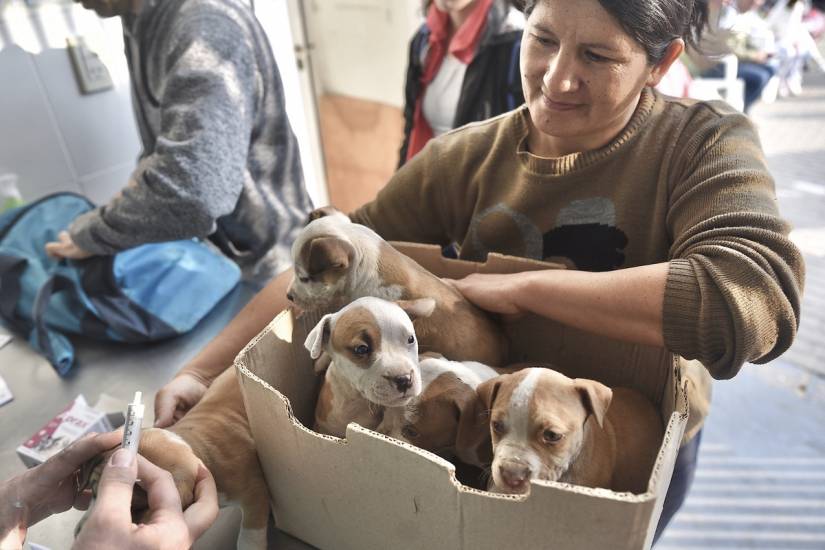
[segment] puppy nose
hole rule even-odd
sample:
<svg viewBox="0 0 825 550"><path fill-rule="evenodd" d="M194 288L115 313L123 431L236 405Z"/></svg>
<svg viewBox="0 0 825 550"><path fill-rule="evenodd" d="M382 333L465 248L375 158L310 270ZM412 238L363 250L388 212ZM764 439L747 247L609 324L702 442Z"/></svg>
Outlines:
<svg viewBox="0 0 825 550"><path fill-rule="evenodd" d="M413 384L412 377L409 373L405 375L392 377L391 381L396 387L400 393L404 393L411 388Z"/></svg>
<svg viewBox="0 0 825 550"><path fill-rule="evenodd" d="M525 487L531 473L529 468L524 465L514 465L502 465L499 467L499 471L503 480L507 486L513 489L521 489Z"/></svg>
<svg viewBox="0 0 825 550"><path fill-rule="evenodd" d="M287 298L290 302L294 302L294 296L292 292L290 291L288 291L286 296Z"/></svg>

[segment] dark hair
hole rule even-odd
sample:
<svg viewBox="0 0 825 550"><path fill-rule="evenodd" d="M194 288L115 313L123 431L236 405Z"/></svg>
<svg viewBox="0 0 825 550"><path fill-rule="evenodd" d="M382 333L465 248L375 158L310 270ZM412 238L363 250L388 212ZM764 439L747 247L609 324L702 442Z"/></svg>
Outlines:
<svg viewBox="0 0 825 550"><path fill-rule="evenodd" d="M708 19L708 0L598 0L604 10L616 19L624 30L642 46L646 53L649 63L656 64L661 61L672 41L681 38L689 46L698 50L698 43ZM539 0L523 0L523 10L528 18Z"/></svg>

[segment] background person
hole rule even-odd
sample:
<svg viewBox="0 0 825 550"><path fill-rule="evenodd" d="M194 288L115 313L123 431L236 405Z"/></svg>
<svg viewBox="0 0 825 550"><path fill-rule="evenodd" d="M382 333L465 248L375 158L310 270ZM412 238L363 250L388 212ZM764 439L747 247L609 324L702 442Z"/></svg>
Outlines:
<svg viewBox="0 0 825 550"><path fill-rule="evenodd" d="M495 120L464 127L435 139L399 171L373 201L350 215L354 221L371 227L386 239L446 245L458 241L462 260L483 261L489 252L563 262L571 269L500 275L473 275L455 283L468 299L485 309L505 315L533 313L588 332L636 344L664 348L677 355L688 387L690 418L657 530L657 538L684 500L695 470L701 427L709 407L711 375L719 380L733 377L746 362L765 363L789 348L798 328L804 268L800 252L788 238L790 227L778 213L774 185L751 120L722 103L667 98L652 90L685 47L697 41L707 16L705 3L687 0L544 0L529 3L519 65L527 105ZM286 306L285 292L292 274L277 276L158 396L155 409L168 418L184 413L209 381L226 368L240 349Z"/></svg>
<svg viewBox="0 0 825 550"><path fill-rule="evenodd" d="M774 63L776 67L779 84L779 96L798 95L802 92L803 73L806 63L810 60L814 61L820 70L825 71L825 61L807 27L803 22L804 17L811 8L805 0L779 0L771 9L767 17L767 21L776 38L777 52Z"/></svg>
<svg viewBox="0 0 825 550"><path fill-rule="evenodd" d="M184 512L171 475L140 456L135 460L129 451L121 449L112 454L102 473L94 506L73 546L79 549L146 548L176 550L188 549L199 536L214 522L218 512L217 492L214 481L204 466L200 468L195 489L195 500ZM89 460L119 445L122 437L122 431L96 435L91 434L71 445L44 463L0 484L0 549L22 548L28 527L52 515L72 508L87 509L91 496L90 492L79 493L77 486L80 467ZM132 524L131 509L133 488L137 478L147 494L148 509L141 525Z"/></svg>
<svg viewBox="0 0 825 550"><path fill-rule="evenodd" d="M78 217L57 242L46 246L53 256L73 258L110 254L145 243L206 236L243 268L245 278L264 282L289 265L289 247L312 205L304 185L297 143L287 118L281 81L267 38L248 5L240 0L83 0L83 5L103 16L121 15L132 86L134 110L144 148L137 167L123 191L104 206Z"/></svg>
<svg viewBox="0 0 825 550"><path fill-rule="evenodd" d="M718 27L712 29L716 33L722 33L726 40L727 47L738 58L737 78L741 78L745 85L744 112L748 113L753 105L758 101L776 73L772 60L777 51L775 37L769 25L762 17L759 12L765 0L736 0L723 2L723 8L718 21ZM717 63L703 72L702 76L710 78L724 78L724 66ZM775 99L775 93L766 93L766 98Z"/></svg>
<svg viewBox="0 0 825 550"><path fill-rule="evenodd" d="M515 108L524 102L518 70L518 58L524 19L522 13L507 0L425 0L424 5L426 21L411 39L405 86L405 134L400 152L399 167L419 151L429 139L464 124L492 117Z"/></svg>

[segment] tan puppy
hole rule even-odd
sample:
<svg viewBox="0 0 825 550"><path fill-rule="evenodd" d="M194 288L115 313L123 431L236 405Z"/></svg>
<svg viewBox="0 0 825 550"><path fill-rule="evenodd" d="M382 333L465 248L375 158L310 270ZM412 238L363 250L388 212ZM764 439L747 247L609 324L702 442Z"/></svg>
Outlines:
<svg viewBox="0 0 825 550"><path fill-rule="evenodd" d="M331 360L324 377L316 406L314 429L319 432L344 438L348 423L356 422L367 428L373 429L380 423L383 407L395 407L403 405L421 393L421 377L418 365L418 344L411 319L431 314L436 302L430 299L395 303L372 297L364 297L356 300L336 313L325 315L306 338L305 345L314 360L326 353Z"/></svg>
<svg viewBox="0 0 825 550"><path fill-rule="evenodd" d="M662 420L652 404L637 391L624 388L611 389L593 380L569 378L558 372L545 368L527 368L513 374L505 375L486 381L477 388L480 399L490 414L490 430L493 446L492 480L490 490L507 493L526 493L529 489L529 480L559 481L591 487L601 487L619 491L644 492L663 436Z"/></svg>
<svg viewBox="0 0 825 550"><path fill-rule="evenodd" d="M431 316L416 321L415 327L422 351L435 351L455 360L472 360L495 366L501 366L506 356L506 341L501 330L485 313L471 304L455 289L394 248L368 227L350 222L349 218L338 212L311 221L297 237L292 248L294 276L287 293L288 299L301 309L321 313L332 312L360 297L373 296L393 301L433 298L437 306Z"/></svg>
<svg viewBox="0 0 825 550"><path fill-rule="evenodd" d="M407 442L447 458L457 457L465 463L477 466L488 466L492 458L488 422L480 422L473 415L477 414L477 386L484 381L499 375L498 371L481 363L469 361L462 362L450 361L439 355L422 357L419 363L422 380L422 394L402 407L389 408L385 410L383 419L376 431Z"/></svg>
<svg viewBox="0 0 825 550"><path fill-rule="evenodd" d="M222 505L236 505L242 507L243 519L237 545L238 549L265 549L267 545L267 522L269 514L269 495L247 419L240 389L234 368L229 368L215 380L201 400L179 421L168 429L151 428L143 431L138 452L155 464L171 473L178 488L184 509L193 501L195 481L199 462L203 463L214 476Z"/></svg>

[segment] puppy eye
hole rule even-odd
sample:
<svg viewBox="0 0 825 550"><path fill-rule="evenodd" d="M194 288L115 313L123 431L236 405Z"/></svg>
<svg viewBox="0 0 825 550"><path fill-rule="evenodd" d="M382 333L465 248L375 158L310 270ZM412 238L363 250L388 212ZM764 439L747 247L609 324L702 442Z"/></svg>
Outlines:
<svg viewBox="0 0 825 550"><path fill-rule="evenodd" d="M402 429L401 433L405 438L409 439L413 439L419 437L419 433L413 426L409 425L405 425Z"/></svg>
<svg viewBox="0 0 825 550"><path fill-rule="evenodd" d="M504 423L500 421L493 421L492 424L493 431L497 434L501 435L505 433L506 431L506 427Z"/></svg>
<svg viewBox="0 0 825 550"><path fill-rule="evenodd" d="M411 345L415 343L415 337L412 335L411 334L408 338L407 342L410 346Z"/></svg>
<svg viewBox="0 0 825 550"><path fill-rule="evenodd" d="M306 283L310 281L310 278L307 276L299 276L298 278L299 282L304 283Z"/></svg>
<svg viewBox="0 0 825 550"><path fill-rule="evenodd" d="M543 441L548 444L556 443L562 439L563 435L558 433L551 430L544 430L542 437Z"/></svg>
<svg viewBox="0 0 825 550"><path fill-rule="evenodd" d="M361 345L356 346L353 350L354 353L359 356L364 356L369 354L371 350L369 346L364 344L359 344Z"/></svg>

